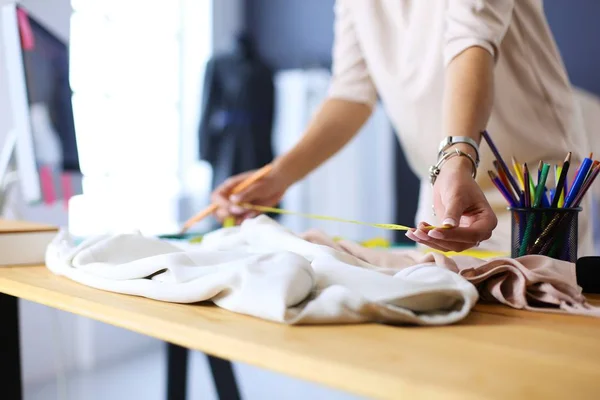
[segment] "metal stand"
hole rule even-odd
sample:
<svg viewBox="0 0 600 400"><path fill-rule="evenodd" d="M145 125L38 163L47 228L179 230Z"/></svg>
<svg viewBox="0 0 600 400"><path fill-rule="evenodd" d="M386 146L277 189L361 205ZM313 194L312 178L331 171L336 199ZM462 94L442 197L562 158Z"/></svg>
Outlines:
<svg viewBox="0 0 600 400"><path fill-rule="evenodd" d="M230 361L209 355L208 358L209 364L218 396L219 400L240 400L240 395L232 365Z"/></svg>
<svg viewBox="0 0 600 400"><path fill-rule="evenodd" d="M18 299L12 296L0 293L0 314L2 317L2 324L0 330L0 372L0 376L1 398L7 400L22 400L22 394L21 368L20 349L18 303Z"/></svg>
<svg viewBox="0 0 600 400"><path fill-rule="evenodd" d="M189 349L169 343L167 343L167 400L186 400L187 392L188 362ZM208 356L209 365L219 400L240 400L241 398L231 362L223 359L212 356Z"/></svg>
<svg viewBox="0 0 600 400"><path fill-rule="evenodd" d="M15 131L11 130L8 135L6 142L0 153L0 217L4 214L4 210L9 193L10 188L18 179L17 171L12 169L12 162L14 153L16 148L17 136Z"/></svg>
<svg viewBox="0 0 600 400"><path fill-rule="evenodd" d="M187 396L187 385L188 363L188 349L167 342L167 400L185 400Z"/></svg>

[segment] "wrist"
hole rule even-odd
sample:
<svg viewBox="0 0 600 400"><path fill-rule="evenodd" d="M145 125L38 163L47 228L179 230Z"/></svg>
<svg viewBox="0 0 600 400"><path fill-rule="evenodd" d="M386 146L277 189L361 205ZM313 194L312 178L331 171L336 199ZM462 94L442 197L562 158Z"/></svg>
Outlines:
<svg viewBox="0 0 600 400"><path fill-rule="evenodd" d="M474 160L478 160L478 154L476 150L470 145L465 143L456 143L449 146L446 150L446 152L454 151L457 149L471 156ZM463 157L456 157L465 163L470 167L471 163ZM448 161L452 161L452 158L451 160Z"/></svg>
<svg viewBox="0 0 600 400"><path fill-rule="evenodd" d="M463 170L475 180L477 173L477 163L473 156L457 148L454 148L442 153L436 164L431 166L429 170L430 182L433 186L438 176L442 174L442 171L448 171L455 174L462 174Z"/></svg>
<svg viewBox="0 0 600 400"><path fill-rule="evenodd" d="M288 155L284 155L275 159L272 163L273 168L272 172L282 184L286 188L290 187L299 180L302 178L298 177L298 173L296 164Z"/></svg>
<svg viewBox="0 0 600 400"><path fill-rule="evenodd" d="M480 140L473 138L469 136L446 136L440 143L438 151L438 160L445 154L454 151L459 151L464 153L470 157L475 161L476 166L478 166L480 161L479 152L479 146Z"/></svg>
<svg viewBox="0 0 600 400"><path fill-rule="evenodd" d="M467 174L469 176L473 176L473 163L466 157L453 157L448 159L444 165L440 170L440 173L443 173L444 170L449 171L463 173ZM474 158L473 154L466 152L464 153L470 154ZM464 151L462 148L458 150ZM451 151L451 149L448 150Z"/></svg>

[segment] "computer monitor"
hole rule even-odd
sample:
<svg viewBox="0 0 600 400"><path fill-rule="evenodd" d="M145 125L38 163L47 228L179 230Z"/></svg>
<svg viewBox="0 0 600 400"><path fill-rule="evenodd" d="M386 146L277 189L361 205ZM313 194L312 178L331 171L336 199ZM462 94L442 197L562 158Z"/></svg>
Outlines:
<svg viewBox="0 0 600 400"><path fill-rule="evenodd" d="M26 202L33 203L42 201L51 203L60 199L66 200L74 194L71 177L80 173L72 103L72 93L69 81L69 46L28 13L22 6L14 4L2 5L1 31L3 39L0 56L6 64L8 90L13 132L16 136L15 160L23 197Z"/></svg>

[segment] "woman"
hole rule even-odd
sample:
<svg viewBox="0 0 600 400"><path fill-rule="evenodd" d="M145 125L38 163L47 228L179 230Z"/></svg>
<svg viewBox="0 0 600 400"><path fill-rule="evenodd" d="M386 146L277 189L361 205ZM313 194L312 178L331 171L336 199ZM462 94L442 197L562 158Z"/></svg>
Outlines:
<svg viewBox="0 0 600 400"><path fill-rule="evenodd" d="M238 201L266 205L275 205L290 185L304 177L343 147L357 132L368 118L379 96L397 132L412 169L422 180L416 231L406 233L410 239L436 249L460 251L484 243L486 248L510 249L510 220L505 201L491 184L486 171L493 169L493 155L481 139L480 132L487 128L502 155L510 159L511 155L535 168L539 160L560 164L569 150L573 152L572 163L580 163L587 149L585 134L564 67L545 18L541 0L508 0L494 1L472 0L337 0L335 8L335 29L332 82L328 97L310 123L302 139L291 151L275 160L273 172L266 178L239 195L228 199L231 187L246 178L247 174L232 177L213 193L212 200L220 205L215 217L221 219L233 214L240 220L255 215L235 205ZM590 252L588 206L580 217L580 254ZM439 157L445 158L432 188L428 169L437 163ZM424 229L426 218L455 228L429 231ZM479 157L480 163L475 179L474 164Z"/></svg>

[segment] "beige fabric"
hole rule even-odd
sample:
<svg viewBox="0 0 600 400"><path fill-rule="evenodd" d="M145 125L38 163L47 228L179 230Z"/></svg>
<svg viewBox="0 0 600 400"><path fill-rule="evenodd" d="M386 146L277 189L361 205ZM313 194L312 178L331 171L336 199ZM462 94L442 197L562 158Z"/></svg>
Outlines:
<svg viewBox="0 0 600 400"><path fill-rule="evenodd" d="M329 93L331 97L373 104L379 95L397 131L412 170L424 181L417 219L436 223L431 214L431 194L426 180L429 165L436 161L438 144L442 137L462 132L442 132L442 98L444 83L444 67L459 53L472 46L481 46L496 58L495 102L488 129L501 153L510 161L511 155L535 168L540 159L550 163L560 163L568 151L573 151L573 163L578 164L589 150L583 126L562 61L544 16L541 0L516 1L446 0L337 0L335 7L336 16L333 55L333 77ZM510 223L505 201L492 185L486 171L492 169L493 157L487 146L482 144L478 181L499 217L499 225L490 241L483 247L509 249ZM591 254L588 201L580 218L580 255Z"/></svg>
<svg viewBox="0 0 600 400"><path fill-rule="evenodd" d="M393 251L367 248L350 241L335 242L325 234L317 230L312 230L301 235L304 239L313 243L325 245L349 254L372 265L377 272L388 274L394 274L403 269L415 265L435 265L445 268L458 274L476 286L481 300L500 303L514 308L535 311L567 313L600 317L600 308L590 305L582 294L576 279L575 264L555 260L548 257L535 255L522 257L517 259L499 258L484 260L466 256L447 257L439 253L424 254L418 251Z"/></svg>

